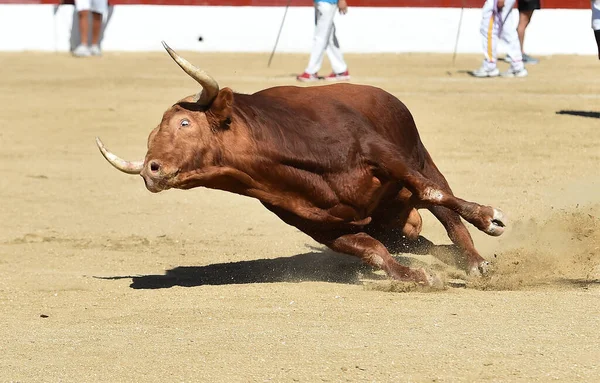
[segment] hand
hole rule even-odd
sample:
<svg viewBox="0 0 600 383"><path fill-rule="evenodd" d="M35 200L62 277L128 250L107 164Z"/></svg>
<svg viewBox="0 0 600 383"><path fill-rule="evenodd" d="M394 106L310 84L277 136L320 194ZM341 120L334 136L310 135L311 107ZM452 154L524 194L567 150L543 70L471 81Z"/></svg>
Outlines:
<svg viewBox="0 0 600 383"><path fill-rule="evenodd" d="M348 7L346 0L339 0L338 4L339 12L343 15L347 13Z"/></svg>

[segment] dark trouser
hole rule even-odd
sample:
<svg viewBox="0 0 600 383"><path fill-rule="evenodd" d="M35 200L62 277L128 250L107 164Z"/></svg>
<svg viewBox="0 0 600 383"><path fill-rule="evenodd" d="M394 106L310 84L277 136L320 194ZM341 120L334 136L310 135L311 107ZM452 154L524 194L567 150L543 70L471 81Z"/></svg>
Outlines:
<svg viewBox="0 0 600 383"><path fill-rule="evenodd" d="M600 61L600 30L595 30L594 32L596 41L598 48L598 57Z"/></svg>

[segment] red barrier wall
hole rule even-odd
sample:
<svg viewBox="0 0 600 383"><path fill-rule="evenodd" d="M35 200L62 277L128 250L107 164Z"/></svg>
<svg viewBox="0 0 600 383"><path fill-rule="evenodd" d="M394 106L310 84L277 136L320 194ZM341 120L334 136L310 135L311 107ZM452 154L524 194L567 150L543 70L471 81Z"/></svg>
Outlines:
<svg viewBox="0 0 600 383"><path fill-rule="evenodd" d="M347 0L350 7L431 7L444 8L448 7L459 8L463 7L468 8L480 8L483 4L484 0ZM158 5L191 5L214 6L286 6L289 0L108 0L111 5L133 4ZM542 8L581 9L590 9L590 0L542 0ZM0 4L56 4L61 3L60 0L0 0ZM291 0L291 6L308 6L312 5L312 0ZM66 0L61 2L73 4L73 1Z"/></svg>

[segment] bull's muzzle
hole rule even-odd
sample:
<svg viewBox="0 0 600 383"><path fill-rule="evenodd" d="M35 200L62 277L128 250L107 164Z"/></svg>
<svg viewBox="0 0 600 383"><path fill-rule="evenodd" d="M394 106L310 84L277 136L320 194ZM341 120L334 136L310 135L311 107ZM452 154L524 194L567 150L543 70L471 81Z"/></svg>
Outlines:
<svg viewBox="0 0 600 383"><path fill-rule="evenodd" d="M140 173L148 190L155 193L172 188L170 184L177 175L179 171L166 171L165 166L164 168L159 160L148 160Z"/></svg>

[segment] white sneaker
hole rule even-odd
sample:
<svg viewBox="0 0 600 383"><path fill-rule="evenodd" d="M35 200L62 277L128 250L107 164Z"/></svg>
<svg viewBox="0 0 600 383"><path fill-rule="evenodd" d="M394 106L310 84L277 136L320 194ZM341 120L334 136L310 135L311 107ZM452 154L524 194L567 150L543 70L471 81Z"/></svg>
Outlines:
<svg viewBox="0 0 600 383"><path fill-rule="evenodd" d="M524 77L528 76L528 71L524 68L520 70L515 70L511 68L505 72L502 72L501 75L503 77L511 78L512 77Z"/></svg>
<svg viewBox="0 0 600 383"><path fill-rule="evenodd" d="M478 69L471 72L471 75L475 77L481 78L490 77L495 77L499 76L500 72L499 72L498 68L488 69L482 66L482 67Z"/></svg>
<svg viewBox="0 0 600 383"><path fill-rule="evenodd" d="M87 45L80 44L73 50L72 54L77 57L89 57L91 54L90 50Z"/></svg>
<svg viewBox="0 0 600 383"><path fill-rule="evenodd" d="M91 45L89 50L92 56L101 56L102 54L101 50L99 46L100 45L94 44L92 45Z"/></svg>

